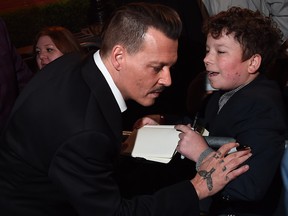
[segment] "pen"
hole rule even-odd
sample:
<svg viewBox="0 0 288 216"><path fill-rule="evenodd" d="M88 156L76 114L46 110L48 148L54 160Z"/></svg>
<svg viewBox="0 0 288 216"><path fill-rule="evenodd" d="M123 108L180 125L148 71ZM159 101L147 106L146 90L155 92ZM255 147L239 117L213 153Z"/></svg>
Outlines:
<svg viewBox="0 0 288 216"><path fill-rule="evenodd" d="M196 128L196 125L198 117L198 112L197 112L194 119L192 127L192 131L193 129L195 132Z"/></svg>
<svg viewBox="0 0 288 216"><path fill-rule="evenodd" d="M197 112L194 119L192 126L192 128L191 129L195 131L196 131L197 127L196 129L197 125L196 127L198 116L198 112ZM186 157L183 155L181 155L181 159L184 159Z"/></svg>
<svg viewBox="0 0 288 216"><path fill-rule="evenodd" d="M194 119L192 126L192 128L191 129L195 131L196 129L196 125L198 117L198 112L197 112ZM184 159L186 157L182 155L181 154L181 159Z"/></svg>
<svg viewBox="0 0 288 216"><path fill-rule="evenodd" d="M191 129L195 131L196 129L196 125L198 117L198 112L197 112L194 119L192 126L192 128ZM186 157L182 155L181 154L181 159L184 159Z"/></svg>

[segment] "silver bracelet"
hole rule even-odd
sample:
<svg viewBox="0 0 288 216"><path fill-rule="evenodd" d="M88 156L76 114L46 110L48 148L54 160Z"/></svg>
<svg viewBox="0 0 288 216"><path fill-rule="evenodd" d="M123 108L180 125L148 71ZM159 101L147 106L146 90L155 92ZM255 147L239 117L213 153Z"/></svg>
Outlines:
<svg viewBox="0 0 288 216"><path fill-rule="evenodd" d="M207 149L203 151L199 157L198 161L196 163L196 170L198 173L200 166L205 158L212 152L214 152L214 150L212 148L208 147Z"/></svg>

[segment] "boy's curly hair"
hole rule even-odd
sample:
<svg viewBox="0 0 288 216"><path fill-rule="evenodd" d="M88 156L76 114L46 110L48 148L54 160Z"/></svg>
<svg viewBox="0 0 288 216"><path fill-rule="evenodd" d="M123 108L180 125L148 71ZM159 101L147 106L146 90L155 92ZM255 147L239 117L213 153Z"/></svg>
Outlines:
<svg viewBox="0 0 288 216"><path fill-rule="evenodd" d="M282 43L282 33L275 22L269 17L265 16L258 11L252 11L249 9L237 7L232 7L226 11L221 12L215 15L210 17L203 26L203 31L205 35L211 34L212 37L216 39L220 37L223 33L227 35L233 34L235 40L239 42L243 50L243 54L242 59L244 61L250 58L255 54L261 55L262 59L261 65L259 69L259 73L264 73L265 69L267 69L269 64L276 58Z"/></svg>

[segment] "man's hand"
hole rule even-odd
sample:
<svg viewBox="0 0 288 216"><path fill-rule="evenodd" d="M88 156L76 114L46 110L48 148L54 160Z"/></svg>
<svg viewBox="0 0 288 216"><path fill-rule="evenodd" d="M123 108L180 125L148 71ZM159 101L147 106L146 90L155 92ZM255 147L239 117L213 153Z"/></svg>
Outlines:
<svg viewBox="0 0 288 216"><path fill-rule="evenodd" d="M238 143L227 143L220 147L217 152L213 152L208 155L203 161L199 168L199 170L196 175L191 181L198 195L199 199L202 199L213 195L221 190L226 185L231 181L248 170L250 166L246 165L239 166L244 162L252 156L250 147L245 150L234 152L236 153L226 154L233 148L238 146Z"/></svg>
<svg viewBox="0 0 288 216"><path fill-rule="evenodd" d="M134 123L133 128L134 129L138 129L144 126L145 125L156 125L163 124L164 118L163 116L156 114L154 115L150 115L144 116L144 117L139 119Z"/></svg>
<svg viewBox="0 0 288 216"><path fill-rule="evenodd" d="M183 125L179 124L181 125L176 125L175 128L176 130L180 131L178 144L176 150L182 155L191 160L195 162L197 162L201 153L206 149L209 147L207 143L201 134L198 133L198 132L191 129L191 125Z"/></svg>

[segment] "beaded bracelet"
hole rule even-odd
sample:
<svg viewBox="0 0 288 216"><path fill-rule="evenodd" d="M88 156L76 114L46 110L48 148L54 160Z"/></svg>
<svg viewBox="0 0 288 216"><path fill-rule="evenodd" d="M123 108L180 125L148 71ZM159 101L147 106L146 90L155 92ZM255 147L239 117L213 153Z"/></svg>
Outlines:
<svg viewBox="0 0 288 216"><path fill-rule="evenodd" d="M207 149L202 152L197 162L196 163L196 171L199 171L200 166L205 158L212 152L214 152L214 150L212 148L208 147Z"/></svg>

